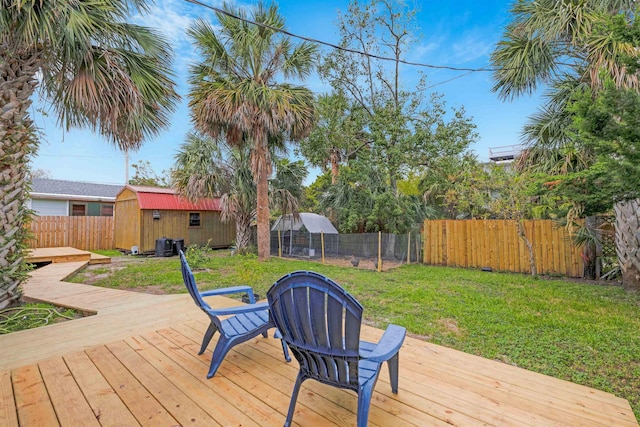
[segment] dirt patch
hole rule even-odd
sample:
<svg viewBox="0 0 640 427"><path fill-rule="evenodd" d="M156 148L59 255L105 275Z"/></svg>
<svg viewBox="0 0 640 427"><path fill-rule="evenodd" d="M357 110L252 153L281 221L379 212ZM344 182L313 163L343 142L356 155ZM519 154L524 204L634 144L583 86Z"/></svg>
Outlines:
<svg viewBox="0 0 640 427"><path fill-rule="evenodd" d="M377 270L377 260L374 258L357 258L352 261L352 257L346 257L342 258L338 257L325 257L325 264L350 268L354 268L370 270ZM384 260L382 262L382 271L386 271L403 265L404 263L398 261ZM309 261L322 263L322 258L310 258ZM353 265L355 262L357 265Z"/></svg>
<svg viewBox="0 0 640 427"><path fill-rule="evenodd" d="M455 335L459 335L460 334L460 330L457 321L454 319L448 318L438 319L437 323L443 327L449 332Z"/></svg>
<svg viewBox="0 0 640 427"><path fill-rule="evenodd" d="M111 257L111 263L107 264L101 264L87 265L85 268L78 272L78 274L83 284L92 285L98 281L112 275L116 272L123 269L130 264L148 262L149 259L145 257L135 257L124 256L120 257Z"/></svg>

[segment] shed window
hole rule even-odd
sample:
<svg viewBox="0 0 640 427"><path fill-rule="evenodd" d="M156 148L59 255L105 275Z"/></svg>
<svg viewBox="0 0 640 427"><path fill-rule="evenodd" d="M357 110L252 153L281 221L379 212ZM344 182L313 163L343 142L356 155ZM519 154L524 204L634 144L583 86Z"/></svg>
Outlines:
<svg viewBox="0 0 640 427"><path fill-rule="evenodd" d="M201 225L201 216L200 212L190 212L189 215L189 227L200 227Z"/></svg>

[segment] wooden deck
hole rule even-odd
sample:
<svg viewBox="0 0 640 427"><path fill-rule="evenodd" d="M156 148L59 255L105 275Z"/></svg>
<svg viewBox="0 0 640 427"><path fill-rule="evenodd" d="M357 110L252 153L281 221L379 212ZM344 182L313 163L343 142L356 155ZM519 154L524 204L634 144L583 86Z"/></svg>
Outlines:
<svg viewBox="0 0 640 427"><path fill-rule="evenodd" d="M51 270L25 285L25 293L40 299L50 298L98 314L78 320L0 336L0 426L29 426L126 425L282 426L297 371L297 362L285 363L278 340L258 338L233 348L212 380L205 379L212 352L197 356L200 341L207 326L206 318L185 295L154 296L66 283L58 280L68 272L53 264L44 268ZM474 426L479 425L512 426L639 426L628 402L610 394L408 337L401 351L399 393L391 394L386 366L381 374L372 403L369 426ZM299 426L355 426L357 399L353 393L306 381L300 394L293 423ZM375 341L382 335L382 330L363 326L363 339ZM221 297L209 298L209 304L227 306L236 302Z"/></svg>
<svg viewBox="0 0 640 427"><path fill-rule="evenodd" d="M30 249L26 261L30 263L42 263L46 262L53 263L62 263L86 261L90 264L99 264L110 263L111 261L110 257L70 247L51 247L45 248Z"/></svg>

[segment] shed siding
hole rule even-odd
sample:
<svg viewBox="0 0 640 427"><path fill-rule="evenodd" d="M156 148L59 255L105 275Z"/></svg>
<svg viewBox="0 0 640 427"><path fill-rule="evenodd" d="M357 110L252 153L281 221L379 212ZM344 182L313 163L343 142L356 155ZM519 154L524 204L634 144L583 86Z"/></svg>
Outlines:
<svg viewBox="0 0 640 427"><path fill-rule="evenodd" d="M189 228L189 213L193 211L159 210L160 218L153 220L153 210L145 210L141 212L142 236L140 250L144 252L151 252L155 250L155 243L158 238L184 239L184 244L189 245L193 244L204 245L211 239L209 243L210 247L229 247L235 238L235 227L233 223L221 223L219 212L201 211L201 226Z"/></svg>
<svg viewBox="0 0 640 427"><path fill-rule="evenodd" d="M140 238L141 232L140 212L138 208L137 198L135 193L126 189L119 194L116 202L114 215L115 217L115 246L119 249L130 250L132 246L138 246L142 251Z"/></svg>

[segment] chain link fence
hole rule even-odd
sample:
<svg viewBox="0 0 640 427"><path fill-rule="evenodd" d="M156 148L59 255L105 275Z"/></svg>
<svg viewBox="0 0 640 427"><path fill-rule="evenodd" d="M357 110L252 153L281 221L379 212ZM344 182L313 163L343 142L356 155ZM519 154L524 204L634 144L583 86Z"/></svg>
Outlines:
<svg viewBox="0 0 640 427"><path fill-rule="evenodd" d="M421 260L421 240L420 233L400 234L377 233L345 234L310 233L301 231L272 231L271 236L271 254L275 256L317 259L329 264L348 265L380 270L407 263L414 263Z"/></svg>

